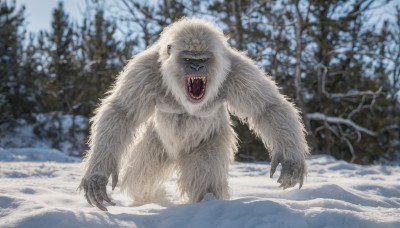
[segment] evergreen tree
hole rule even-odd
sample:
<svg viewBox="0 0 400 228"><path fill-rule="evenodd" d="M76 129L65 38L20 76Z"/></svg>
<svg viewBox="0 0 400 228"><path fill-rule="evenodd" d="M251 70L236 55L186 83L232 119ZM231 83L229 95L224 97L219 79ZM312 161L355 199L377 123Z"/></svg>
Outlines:
<svg viewBox="0 0 400 228"><path fill-rule="evenodd" d="M98 101L109 88L115 77L133 54L139 52L156 41L161 31L171 23L185 16L196 16L210 19L216 22L230 38L229 43L239 50L247 52L259 65L275 79L284 94L301 109L314 153L329 153L339 158L361 163L369 163L385 157L389 158L400 150L400 109L399 102L400 78L400 7L396 12L397 21L388 20L376 25L368 19L376 4L374 0L362 1L299 1L295 0L261 1L236 0L188 1L184 0L147 2L132 0L117 1L118 12L112 12L113 18L108 17L104 1L91 1L81 27L74 27L61 2L53 12L51 31L42 31L35 36L30 34L28 42L24 47L24 8L16 9L14 1L0 0L0 122L26 113L59 111L76 115L80 114L90 116ZM267 156L264 146L245 126L235 119L235 128L241 139L237 160L266 160ZM120 23L114 23L115 18L120 19ZM62 135L60 130L55 135Z"/></svg>
<svg viewBox="0 0 400 228"><path fill-rule="evenodd" d="M24 49L23 57L21 63L21 68L20 70L21 74L24 78L24 83L26 86L26 94L25 98L30 102L25 105L29 108L29 113L36 113L43 112L43 104L41 99L42 95L42 91L40 87L40 78L42 78L44 74L43 73L42 59L39 54L37 46L35 40L35 36L31 33L29 36L29 40L27 45Z"/></svg>
<svg viewBox="0 0 400 228"><path fill-rule="evenodd" d="M91 115L97 103L99 98L103 97L105 92L109 89L116 76L123 66L125 64L126 58L122 56L126 50L120 47L120 41L116 41L116 27L115 23L107 20L104 15L104 10L101 8L96 8L94 18L85 18L81 30L81 60L82 64L81 83L76 88L79 94L78 95L79 113L85 115Z"/></svg>
<svg viewBox="0 0 400 228"><path fill-rule="evenodd" d="M28 102L25 78L21 73L20 68L23 55L23 44L25 33L24 29L25 11L24 6L17 10L15 5L15 1L0 0L0 84L0 122L4 121L9 118L15 117L24 113L29 112L29 106Z"/></svg>
<svg viewBox="0 0 400 228"><path fill-rule="evenodd" d="M64 9L62 1L60 2L57 8L53 11L53 16L51 26L51 32L44 32L45 42L44 48L48 58L47 67L47 75L44 79L46 98L45 96L46 111L62 111L68 113L75 113L75 109L77 93L75 91L75 85L79 84L79 79L78 75L79 71L79 65L76 54L77 54L77 46L74 40L75 32L67 14Z"/></svg>

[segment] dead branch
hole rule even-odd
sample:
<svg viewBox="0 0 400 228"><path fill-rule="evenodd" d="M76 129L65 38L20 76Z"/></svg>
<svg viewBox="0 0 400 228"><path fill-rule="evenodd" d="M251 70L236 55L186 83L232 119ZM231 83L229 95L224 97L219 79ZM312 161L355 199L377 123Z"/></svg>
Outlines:
<svg viewBox="0 0 400 228"><path fill-rule="evenodd" d="M355 123L350 119L344 119L346 118L328 116L324 114L320 113L316 112L318 113L310 113L306 114L306 118L310 120L318 120L325 121L329 123L339 124L343 124L353 128L354 130L365 133L371 136L376 136L376 132L370 130L359 125Z"/></svg>
<svg viewBox="0 0 400 228"><path fill-rule="evenodd" d="M349 139L351 135L352 134L345 133L342 129L341 125L344 125L350 127L354 129L354 133L356 133L358 137L357 141L361 140L361 136L360 132L366 133L367 134L371 136L375 136L378 134L377 133L361 126L353 122L351 119L347 118L327 116L327 115L320 113L309 113L305 115L308 120L310 120L323 121L324 125L319 129L320 131L324 127L330 131L343 142L344 141L349 149L350 152L352 156L351 161L352 163L356 159L356 155L352 144ZM331 126L333 126L336 125L339 130L340 131L336 130Z"/></svg>
<svg viewBox="0 0 400 228"><path fill-rule="evenodd" d="M353 97L367 96L371 96L373 99L374 102L375 100L375 99L381 92L383 88L381 87L376 91L367 90L365 91L349 91L346 93L330 93L326 91L326 76L328 72L328 68L325 66L321 64L319 64L319 66L322 70L321 79L322 80L321 85L321 92L326 96L331 99Z"/></svg>
<svg viewBox="0 0 400 228"><path fill-rule="evenodd" d="M333 50L327 53L328 55L345 54L357 55L357 54L361 55L372 56L377 58L389 60L397 64L400 64L399 60L397 59L389 58L391 57L381 55L376 53L372 51L367 51L363 50L359 51L342 49L335 49L337 50Z"/></svg>

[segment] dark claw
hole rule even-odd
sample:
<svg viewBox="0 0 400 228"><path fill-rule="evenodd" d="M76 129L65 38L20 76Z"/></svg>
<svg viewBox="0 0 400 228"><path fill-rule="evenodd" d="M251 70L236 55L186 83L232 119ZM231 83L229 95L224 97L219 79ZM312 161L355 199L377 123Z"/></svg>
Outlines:
<svg viewBox="0 0 400 228"><path fill-rule="evenodd" d="M117 204L113 202L109 199L109 198L106 192L106 186L102 186L100 192L102 197L105 201L114 206Z"/></svg>
<svg viewBox="0 0 400 228"><path fill-rule="evenodd" d="M303 185L304 177L305 176L301 175L299 184L299 188L300 190Z"/></svg>
<svg viewBox="0 0 400 228"><path fill-rule="evenodd" d="M281 174L278 180L277 181L277 182L282 184L283 180L282 182L283 176L282 174Z"/></svg>
<svg viewBox="0 0 400 228"><path fill-rule="evenodd" d="M95 198L94 199L94 194L92 190L93 189L89 187L88 193L86 195L88 198L88 203L89 201L91 205L94 206L94 205L97 206L96 204L97 202Z"/></svg>
<svg viewBox="0 0 400 228"><path fill-rule="evenodd" d="M89 204L93 207L94 207L92 203L91 203L87 193L86 192L85 197L86 199Z"/></svg>
<svg viewBox="0 0 400 228"><path fill-rule="evenodd" d="M93 193L94 202L93 202L96 206L102 210L106 209L105 208L102 204L103 200L102 193L101 195L100 189L98 183L98 182L92 182L90 186ZM98 181L98 179L96 180Z"/></svg>
<svg viewBox="0 0 400 228"><path fill-rule="evenodd" d="M276 163L272 163L271 165L270 178L272 178L274 173L275 173L276 169L278 164Z"/></svg>
<svg viewBox="0 0 400 228"><path fill-rule="evenodd" d="M104 211L108 211L106 207L105 207L101 204L98 202L96 201L94 202L96 206L97 207L102 210Z"/></svg>
<svg viewBox="0 0 400 228"><path fill-rule="evenodd" d="M293 187L298 183L299 183L299 188L302 188L305 172L304 164L299 164L296 162L292 161L288 160L290 161L284 161L280 162L282 165L281 173L280 176L277 181L283 189L285 189ZM271 166L271 174L273 174L272 172L274 172L277 165L275 161L273 161Z"/></svg>
<svg viewBox="0 0 400 228"><path fill-rule="evenodd" d="M107 211L107 208L103 205L103 201L105 201L111 205L116 205L116 203L112 202L110 198L108 197L106 189L107 184L108 180L108 176L106 176L99 174L95 174L93 175L92 175L88 178L83 180L79 188L83 189L85 192L85 197L87 201L91 206L95 206L104 211ZM115 188L118 181L118 175L119 174L115 173L112 176L113 180L112 181L112 186L113 190Z"/></svg>
<svg viewBox="0 0 400 228"><path fill-rule="evenodd" d="M103 201L105 198L107 202L110 201L108 197L106 198L103 196L106 195L107 197L106 190L107 178L103 176L99 175L94 175L90 178L89 179L87 189L88 190L86 195L89 202L93 205L93 204L100 209L107 212L107 208L102 205Z"/></svg>
<svg viewBox="0 0 400 228"><path fill-rule="evenodd" d="M84 180L83 180L80 187L82 186L84 190L85 194L86 195L84 195L89 205L92 205L90 206L94 207L90 199L89 194L90 194L89 192L88 181Z"/></svg>
<svg viewBox="0 0 400 228"><path fill-rule="evenodd" d="M272 159L271 164L270 178L272 178L274 173L275 173L277 167L281 161L282 160L280 156L278 155L277 155Z"/></svg>
<svg viewBox="0 0 400 228"><path fill-rule="evenodd" d="M112 178L112 190L114 190L117 184L118 180L118 173L113 173Z"/></svg>
<svg viewBox="0 0 400 228"><path fill-rule="evenodd" d="M85 194L87 193L88 189L88 184L86 180L84 180L83 183L82 183Z"/></svg>

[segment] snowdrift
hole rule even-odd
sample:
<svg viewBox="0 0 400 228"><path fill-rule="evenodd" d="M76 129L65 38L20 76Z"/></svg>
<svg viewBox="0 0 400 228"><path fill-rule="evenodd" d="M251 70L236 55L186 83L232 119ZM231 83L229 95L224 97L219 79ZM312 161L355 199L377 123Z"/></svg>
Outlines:
<svg viewBox="0 0 400 228"><path fill-rule="evenodd" d="M309 172L307 180L302 189L294 189L280 190L276 181L279 175L279 169L273 179L268 178L269 164L234 163L231 167L230 174L231 200L227 201L214 200L195 204L184 204L175 186L176 176L172 177L166 184L168 192L168 202L137 205L119 192L119 187L114 192L108 187L109 194L118 205L113 207L108 205L109 212L104 212L90 206L77 190L82 173L81 165L76 159L64 156L57 151L21 149L23 150L0 150L0 227L172 227L241 227L400 227L400 166L360 166L336 160L329 156L313 156L308 160Z"/></svg>

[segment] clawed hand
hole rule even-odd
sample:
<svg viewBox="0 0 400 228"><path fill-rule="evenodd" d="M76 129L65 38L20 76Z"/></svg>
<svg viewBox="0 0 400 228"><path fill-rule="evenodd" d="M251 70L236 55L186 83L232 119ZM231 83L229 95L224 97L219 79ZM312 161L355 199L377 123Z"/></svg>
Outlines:
<svg viewBox="0 0 400 228"><path fill-rule="evenodd" d="M108 178L104 175L100 174L94 174L92 175L91 175L87 178L83 179L80 188L84 190L87 201L91 206L95 206L104 211L107 211L107 208L103 206L103 200L114 206L116 204L115 203L111 201L107 194L106 190L106 186L108 182ZM118 175L119 174L115 173L112 176L112 190L114 190L118 180Z"/></svg>
<svg viewBox="0 0 400 228"><path fill-rule="evenodd" d="M271 162L271 168L270 177L272 178L274 173L275 173L277 167L281 162L282 167L280 176L277 183L281 183L280 187L283 187L283 189L289 188L295 186L298 182L299 184L299 189L302 187L304 178L306 171L306 167L305 160L284 160L282 155L278 155L274 156Z"/></svg>

